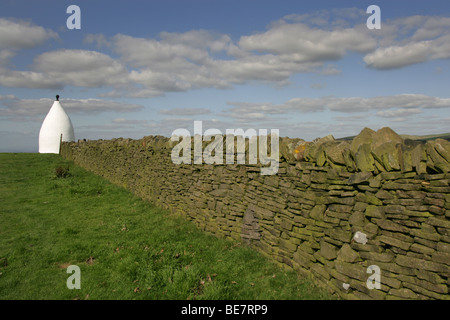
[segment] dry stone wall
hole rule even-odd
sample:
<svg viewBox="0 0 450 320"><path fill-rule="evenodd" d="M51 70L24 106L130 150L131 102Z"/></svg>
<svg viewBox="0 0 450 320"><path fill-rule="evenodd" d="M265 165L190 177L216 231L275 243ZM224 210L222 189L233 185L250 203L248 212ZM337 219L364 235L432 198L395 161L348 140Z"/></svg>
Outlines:
<svg viewBox="0 0 450 320"><path fill-rule="evenodd" d="M138 140L120 139L63 143L61 150L62 156L160 206L182 215L193 221L202 229L215 235L244 242L281 264L313 279L344 299L449 299L450 267L450 207L449 166L450 142L440 139L425 143L404 140L389 128L376 131L365 129L351 141L337 141L331 136L309 142L298 139L280 138L280 163L277 175L261 175L259 165L237 164L212 165L202 164L173 164L170 157L173 144L167 137L151 136Z"/></svg>

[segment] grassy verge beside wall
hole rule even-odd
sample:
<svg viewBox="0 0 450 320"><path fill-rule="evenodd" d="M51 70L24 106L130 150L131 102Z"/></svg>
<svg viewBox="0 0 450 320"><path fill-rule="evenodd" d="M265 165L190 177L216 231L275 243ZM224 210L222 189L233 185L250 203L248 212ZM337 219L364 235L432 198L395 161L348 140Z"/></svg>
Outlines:
<svg viewBox="0 0 450 320"><path fill-rule="evenodd" d="M168 299L193 300L212 299L225 300L246 299L250 300L279 299L330 299L324 290L319 290L309 281L299 278L295 272L283 270L260 254L238 242L214 237L199 230L194 224L142 200L129 192L53 154L0 154L0 300L105 300ZM69 289L66 282L72 274L66 271L71 264L80 267L80 289Z"/></svg>

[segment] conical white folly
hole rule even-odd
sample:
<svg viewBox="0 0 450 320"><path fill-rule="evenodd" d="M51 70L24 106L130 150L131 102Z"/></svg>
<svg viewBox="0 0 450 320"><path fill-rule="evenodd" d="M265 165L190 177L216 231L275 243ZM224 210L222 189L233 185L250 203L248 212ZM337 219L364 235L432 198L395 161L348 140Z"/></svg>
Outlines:
<svg viewBox="0 0 450 320"><path fill-rule="evenodd" d="M60 141L75 141L74 130L71 120L62 107L59 101L59 97L58 94L50 110L44 120L41 127L39 135L39 153L54 153L58 154L60 149Z"/></svg>

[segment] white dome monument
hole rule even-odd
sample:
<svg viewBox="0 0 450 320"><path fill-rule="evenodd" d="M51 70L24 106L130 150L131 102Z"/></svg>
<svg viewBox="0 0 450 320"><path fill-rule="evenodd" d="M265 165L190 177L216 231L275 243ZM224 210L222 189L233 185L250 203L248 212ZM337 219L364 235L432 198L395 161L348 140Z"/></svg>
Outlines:
<svg viewBox="0 0 450 320"><path fill-rule="evenodd" d="M56 99L42 124L39 135L39 153L54 153L59 154L61 141L75 141L74 130L71 120L62 107L59 101L59 95L56 95Z"/></svg>

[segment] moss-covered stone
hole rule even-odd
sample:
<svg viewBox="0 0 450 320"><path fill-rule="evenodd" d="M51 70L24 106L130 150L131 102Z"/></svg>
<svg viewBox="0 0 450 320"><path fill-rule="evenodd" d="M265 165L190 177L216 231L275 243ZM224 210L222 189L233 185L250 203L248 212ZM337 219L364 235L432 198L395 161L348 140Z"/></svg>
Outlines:
<svg viewBox="0 0 450 320"><path fill-rule="evenodd" d="M375 161L373 156L371 152L371 146L368 144L361 144L358 149L354 155L354 159L356 167L358 171L369 172L370 172L374 171L375 167Z"/></svg>
<svg viewBox="0 0 450 320"><path fill-rule="evenodd" d="M338 252L337 255L337 259L342 261L347 262L353 263L359 260L359 255L356 251L351 248L349 244L345 243Z"/></svg>

